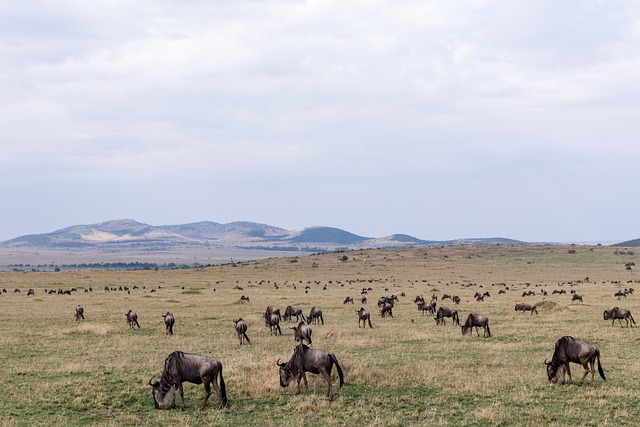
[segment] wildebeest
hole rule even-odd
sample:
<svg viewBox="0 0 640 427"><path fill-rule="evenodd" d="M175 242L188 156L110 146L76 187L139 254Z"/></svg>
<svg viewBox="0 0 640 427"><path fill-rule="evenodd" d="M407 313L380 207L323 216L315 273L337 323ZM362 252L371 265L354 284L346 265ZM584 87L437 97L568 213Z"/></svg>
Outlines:
<svg viewBox="0 0 640 427"><path fill-rule="evenodd" d="M241 318L234 320L235 325L235 329L240 343L241 346L246 338L248 344L252 343L246 333L248 327L245 321Z"/></svg>
<svg viewBox="0 0 640 427"><path fill-rule="evenodd" d="M357 311L356 312L358 316L359 320L358 323L360 328L360 324L362 321L362 327L366 328L366 322L368 322L369 327L372 328L372 326L370 318L370 313L363 308L361 306L361 309Z"/></svg>
<svg viewBox="0 0 640 427"><path fill-rule="evenodd" d="M304 322L306 320L301 308L296 307L292 307L290 305L286 307L283 317L285 321L290 321L292 320L292 316L296 315L296 320L297 322L300 320L300 316Z"/></svg>
<svg viewBox="0 0 640 427"><path fill-rule="evenodd" d="M423 303L424 301L424 297L422 295L419 295L414 299L414 303Z"/></svg>
<svg viewBox="0 0 640 427"><path fill-rule="evenodd" d="M569 364L570 362L579 364L583 366L585 370L580 382L580 386L590 371L592 375L592 386L594 382L595 371L594 366L597 358L599 375L606 381L606 378L600 363L600 353L598 349L594 344L568 336L563 336L556 342L553 356L551 362L544 361L547 366L548 381L554 384L557 382L561 368L563 380L561 384L565 384L565 371L569 378L569 383L572 383L571 374Z"/></svg>
<svg viewBox="0 0 640 427"><path fill-rule="evenodd" d="M320 321L323 326L324 324L323 316L322 314L322 310L314 306L311 310L309 315L307 317L307 323L310 324L318 324Z"/></svg>
<svg viewBox="0 0 640 427"><path fill-rule="evenodd" d="M381 305L380 313L383 318L387 316L387 315L393 318L393 314L392 312L394 305L388 302L386 302Z"/></svg>
<svg viewBox="0 0 640 427"><path fill-rule="evenodd" d="M82 306L80 305L78 305L75 310L75 317L76 321L80 320L80 317L83 321L85 319L84 316L84 310Z"/></svg>
<svg viewBox="0 0 640 427"><path fill-rule="evenodd" d="M294 338L296 342L300 342L302 344L306 339L308 345L312 345L312 340L311 338L312 334L312 330L305 322L301 321L296 327L290 327L294 332Z"/></svg>
<svg viewBox="0 0 640 427"><path fill-rule="evenodd" d="M615 307L610 310L604 310L603 316L604 320L612 319L612 327L614 324L616 319L618 319L622 327L622 324L621 320L623 319L626 321L627 327L629 327L636 323L629 310L618 308L620 307Z"/></svg>
<svg viewBox="0 0 640 427"><path fill-rule="evenodd" d="M455 294L452 298L453 303L457 305L459 305L461 301L460 297L456 295Z"/></svg>
<svg viewBox="0 0 640 427"><path fill-rule="evenodd" d="M243 295L240 297L240 301L244 302L245 301L249 303L250 303L250 299L249 296L245 295Z"/></svg>
<svg viewBox="0 0 640 427"><path fill-rule="evenodd" d="M345 304L349 303L354 304L354 301L352 297L351 296L347 296L343 302L343 304Z"/></svg>
<svg viewBox="0 0 640 427"><path fill-rule="evenodd" d="M367 297L363 295L361 298L361 303L363 304L367 304Z"/></svg>
<svg viewBox="0 0 640 427"><path fill-rule="evenodd" d="M29 289L27 295L28 296L35 295L35 291L33 289Z"/></svg>
<svg viewBox="0 0 640 427"><path fill-rule="evenodd" d="M273 313L269 315L265 315L265 326L269 328L270 330L270 335L274 335L272 334L278 335L278 334L282 335L281 329L279 324L280 320L277 314Z"/></svg>
<svg viewBox="0 0 640 427"><path fill-rule="evenodd" d="M305 387L307 392L309 391L306 375L305 373L320 374L328 384L328 390L327 395L331 401L333 399L331 371L335 363L338 374L341 388L344 382L343 373L337 359L334 354L318 349L310 348L303 344L299 344L295 349L290 360L285 363L281 363L279 359L276 363L279 367L280 383L281 387L287 387L292 379L297 378L297 390L296 394L300 394L300 381L304 380Z"/></svg>
<svg viewBox="0 0 640 427"><path fill-rule="evenodd" d="M627 297L627 295L626 293L622 291L619 291L614 294L614 297L617 297L619 299L622 297Z"/></svg>
<svg viewBox="0 0 640 427"><path fill-rule="evenodd" d="M583 300L582 296L576 293L575 292L572 296L572 297L571 301L575 301L580 300L578 301L583 302Z"/></svg>
<svg viewBox="0 0 640 427"><path fill-rule="evenodd" d="M465 335L468 333L471 335L473 326L476 328L477 335L479 338L479 333L478 328L482 326L484 330L483 337L490 337L491 335L489 325L489 321L488 317L475 313L470 313L467 318L465 324L461 328L462 334Z"/></svg>
<svg viewBox="0 0 640 427"><path fill-rule="evenodd" d="M163 373L159 381L150 380L155 408L160 409L166 407L170 401L175 405L175 394L177 389L182 399L182 409L185 405L182 382L187 382L197 384L204 384L205 396L199 410L204 408L211 394L210 384L214 388L218 396L220 408L227 406L226 388L222 374L222 365L220 361L207 357L175 351L166 358ZM217 379L219 376L219 385Z"/></svg>
<svg viewBox="0 0 640 427"><path fill-rule="evenodd" d="M451 317L454 324L460 325L459 318L457 310L448 308L444 306L440 306L437 311L435 321L436 319L436 325L441 325L439 324L445 325L445 317Z"/></svg>
<svg viewBox="0 0 640 427"><path fill-rule="evenodd" d="M434 315L436 311L436 301L432 299L429 303L423 302L422 302L417 305L418 309L423 315L427 311L432 315Z"/></svg>
<svg viewBox="0 0 640 427"><path fill-rule="evenodd" d="M520 311L524 314L525 311L530 311L531 315L535 312L537 314L539 314L537 310L537 305L533 305L522 303L517 303L515 306L515 311Z"/></svg>
<svg viewBox="0 0 640 427"><path fill-rule="evenodd" d="M267 306L266 310L265 311L265 318L269 318L271 314L275 314L278 318L278 320L282 320L282 319L279 308L278 308L271 306Z"/></svg>
<svg viewBox="0 0 640 427"><path fill-rule="evenodd" d="M175 321L175 319L172 313L168 312L165 314L161 314L164 319L165 326L166 330L166 335L173 335L173 328Z"/></svg>
<svg viewBox="0 0 640 427"><path fill-rule="evenodd" d="M135 329L135 325L139 328L141 327L140 326L138 322L138 317L136 313L131 310L129 310L125 315L128 323L130 327L130 329Z"/></svg>

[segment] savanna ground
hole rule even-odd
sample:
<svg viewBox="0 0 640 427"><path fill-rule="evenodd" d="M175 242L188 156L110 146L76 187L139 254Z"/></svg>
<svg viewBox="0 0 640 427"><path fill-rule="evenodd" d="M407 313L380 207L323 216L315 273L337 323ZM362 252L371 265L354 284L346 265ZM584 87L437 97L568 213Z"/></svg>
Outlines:
<svg viewBox="0 0 640 427"><path fill-rule="evenodd" d="M624 268L636 255L625 249L601 246L495 245L359 251L274 259L206 268L150 271L12 272L0 273L2 315L0 326L0 425L109 425L245 426L298 425L401 426L412 425L637 425L640 414L639 360L640 328L622 328L602 319L602 311L617 305L631 310L640 319L639 293L618 302L613 292L634 285L637 274ZM345 386L334 388L334 402L326 400L326 383L316 375L309 375L310 394L295 395L295 383L283 390L279 385L276 359L288 360L295 346L292 333L283 323L283 336L270 336L261 316L267 305L302 307L306 315L314 304L324 310L325 326L313 326L313 346L335 353L345 373ZM185 383L186 409L155 410L148 380L160 377L166 355L175 350L212 356L222 362L230 406L220 411L214 394L203 412L196 410L203 397L203 387ZM551 357L556 340L566 334L593 342L600 348L606 383L596 374L595 386L549 385L543 360ZM412 300L422 294L428 300L433 293L459 295L461 323L471 311L489 316L492 338L462 336L458 326L437 326L431 316L421 316ZM372 313L373 329L359 329L356 316L362 287L371 288L365 308ZM390 318L381 319L376 303L379 296L404 293ZM239 346L232 321L239 316L247 321L252 344ZM168 310L176 316L175 336L166 337L161 315ZM520 314L514 311L515 302L539 303L539 315ZM124 317L129 308L137 312L142 329L130 331ZM44 295L44 289L74 288L79 290L71 295ZM85 322L74 321L74 309L79 303L85 308ZM584 303L571 303L570 289L584 296ZM476 302L472 296L478 291L492 294L483 302ZM573 380L579 379L583 368L572 364ZM103 289L139 286L129 293ZM356 305L342 305L347 294L354 297ZM521 297L524 290L534 290L537 296ZM554 289L566 289L567 295L551 295ZM239 303L242 294L249 295L251 303ZM35 288L36 296L26 296L28 288ZM507 285L507 294L497 293Z"/></svg>

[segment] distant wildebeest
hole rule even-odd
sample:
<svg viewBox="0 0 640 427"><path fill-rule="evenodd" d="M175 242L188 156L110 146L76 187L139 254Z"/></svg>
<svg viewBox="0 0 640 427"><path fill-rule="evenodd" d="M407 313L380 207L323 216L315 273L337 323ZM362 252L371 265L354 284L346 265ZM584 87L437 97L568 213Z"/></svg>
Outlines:
<svg viewBox="0 0 640 427"><path fill-rule="evenodd" d="M367 304L367 298L364 294L361 298L361 303L363 304Z"/></svg>
<svg viewBox="0 0 640 427"><path fill-rule="evenodd" d="M461 301L460 297L456 295L455 294L452 298L453 303L457 305L459 305Z"/></svg>
<svg viewBox="0 0 640 427"><path fill-rule="evenodd" d="M167 335L173 335L173 328L175 321L175 319L172 313L168 312L165 314L161 314L164 319L165 326Z"/></svg>
<svg viewBox="0 0 640 427"><path fill-rule="evenodd" d="M612 327L614 324L616 319L618 319L622 327L622 324L621 320L623 319L626 321L627 327L629 327L636 323L629 310L618 308L620 307L615 307L610 310L604 310L603 316L604 320L612 319Z"/></svg>
<svg viewBox="0 0 640 427"><path fill-rule="evenodd" d="M619 299L622 297L627 297L627 293L626 293L622 291L619 291L614 294L614 297L617 297Z"/></svg>
<svg viewBox="0 0 640 427"><path fill-rule="evenodd" d="M320 322L323 326L324 324L323 316L322 314L322 310L314 306L311 310L309 315L307 317L307 323L310 324L317 324Z"/></svg>
<svg viewBox="0 0 640 427"><path fill-rule="evenodd" d="M602 379L607 381L600 362L600 353L598 349L594 344L568 336L564 336L559 339L555 345L554 353L550 363L545 358L545 363L547 367L548 381L554 384L557 382L561 370L562 372L562 384L565 384L565 372L569 377L569 383L572 383L571 374L569 364L570 362L582 365L585 370L580 382L580 386L590 371L592 375L592 386L594 382L595 369L593 368L597 359L599 373Z"/></svg>
<svg viewBox="0 0 640 427"><path fill-rule="evenodd" d="M582 296L576 293L575 292L572 296L572 297L571 301L575 301L580 300L578 301L583 302L583 300Z"/></svg>
<svg viewBox="0 0 640 427"><path fill-rule="evenodd" d="M248 328L248 327L245 321L241 318L234 320L235 328L240 344L241 346L243 343L245 339L249 345L251 342L249 338L246 333Z"/></svg>
<svg viewBox="0 0 640 427"><path fill-rule="evenodd" d="M357 314L359 319L358 323L360 328L360 323L362 322L363 326L361 327L366 328L366 322L368 322L369 327L372 328L372 326L370 318L370 313L363 308L359 309L361 310L356 311Z"/></svg>
<svg viewBox="0 0 640 427"><path fill-rule="evenodd" d="M172 400L172 405L175 409L175 394L178 389L182 402L182 408L185 408L184 394L182 383L204 384L205 397L199 409L203 410L211 394L210 384L214 388L218 396L220 408L227 406L226 388L222 374L222 365L220 361L207 357L175 351L166 358L163 373L159 381L150 380L155 408L160 409L166 407Z"/></svg>
<svg viewBox="0 0 640 427"><path fill-rule="evenodd" d="M390 296L380 297L378 301L378 306L381 307L385 304L390 304L393 306L398 299L397 296L393 295Z"/></svg>
<svg viewBox="0 0 640 427"><path fill-rule="evenodd" d="M292 316L296 315L296 322L299 322L301 317L303 321L307 321L306 320L301 308L295 307L289 305L285 309L284 315L283 317L285 321L293 321Z"/></svg>
<svg viewBox="0 0 640 427"><path fill-rule="evenodd" d="M424 297L422 295L419 295L414 299L414 303L423 303L424 301Z"/></svg>
<svg viewBox="0 0 640 427"><path fill-rule="evenodd" d="M308 345L312 345L312 330L305 322L301 321L298 325L294 327L290 327L294 332L294 338L296 342L303 344L306 339Z"/></svg>
<svg viewBox="0 0 640 427"><path fill-rule="evenodd" d="M524 314L525 311L530 311L531 315L535 312L537 314L539 314L537 310L537 305L533 305L522 303L517 303L515 306L515 311L520 311Z"/></svg>
<svg viewBox="0 0 640 427"><path fill-rule="evenodd" d="M498 291L498 294L506 294L506 291L503 289L502 289Z"/></svg>
<svg viewBox="0 0 640 427"><path fill-rule="evenodd" d="M451 295L447 294L443 294L442 298L441 298L442 300L447 299L451 299Z"/></svg>
<svg viewBox="0 0 640 427"><path fill-rule="evenodd" d="M265 311L265 318L269 318L271 314L275 314L280 322L282 319L279 308L278 308L271 306L267 306L266 310Z"/></svg>
<svg viewBox="0 0 640 427"><path fill-rule="evenodd" d="M566 294L566 290L562 289L560 290L556 290L552 291L552 294Z"/></svg>
<svg viewBox="0 0 640 427"><path fill-rule="evenodd" d="M424 313L428 311L433 316L436 312L436 302L437 301L433 300L428 303L424 302L424 301L418 304L417 306L419 311L421 311L422 315L424 315Z"/></svg>
<svg viewBox="0 0 640 427"><path fill-rule="evenodd" d="M354 304L354 301L352 297L351 296L347 296L343 302L343 304L345 304L349 303Z"/></svg>
<svg viewBox="0 0 640 427"><path fill-rule="evenodd" d="M265 320L265 326L269 328L270 330L270 335L282 335L281 329L279 324L280 320L277 314L273 313L272 314L266 315Z"/></svg>
<svg viewBox="0 0 640 427"><path fill-rule="evenodd" d="M459 318L457 310L448 308L443 306L440 306L437 311L435 321L436 319L436 325L441 325L439 324L445 325L445 317L451 317L454 324L460 325Z"/></svg>
<svg viewBox="0 0 640 427"><path fill-rule="evenodd" d="M334 354L323 350L310 348L303 344L297 345L290 360L282 364L279 359L276 363L280 367L279 372L281 388L287 387L292 379L297 378L297 390L296 394L300 394L300 381L304 380L305 387L307 392L309 391L306 375L305 373L320 374L328 384L328 390L327 395L331 401L333 399L331 371L335 363L338 374L341 388L344 382L343 373L337 359Z"/></svg>
<svg viewBox="0 0 640 427"><path fill-rule="evenodd" d="M139 328L141 327L140 326L138 322L138 317L136 313L131 310L129 310L125 315L128 323L130 327L130 329L135 329L135 325Z"/></svg>
<svg viewBox="0 0 640 427"><path fill-rule="evenodd" d="M489 325L489 321L488 317L474 313L470 313L467 318L465 324L461 328L462 334L465 335L468 333L471 335L473 326L476 328L477 335L479 338L479 333L478 328L482 326L484 330L483 337L490 337L491 335Z"/></svg>
<svg viewBox="0 0 640 427"><path fill-rule="evenodd" d="M250 303L250 299L249 296L245 295L243 295L240 297L240 301L245 301L249 303Z"/></svg>
<svg viewBox="0 0 640 427"><path fill-rule="evenodd" d="M76 321L80 320L80 317L83 321L85 319L84 316L84 310L82 306L80 305L78 305L75 310L75 317Z"/></svg>
<svg viewBox="0 0 640 427"><path fill-rule="evenodd" d="M27 293L27 296L35 295L35 291L33 289L29 289Z"/></svg>
<svg viewBox="0 0 640 427"><path fill-rule="evenodd" d="M386 302L381 305L380 313L383 318L387 316L387 315L393 318L393 314L392 312L394 305L388 302Z"/></svg>

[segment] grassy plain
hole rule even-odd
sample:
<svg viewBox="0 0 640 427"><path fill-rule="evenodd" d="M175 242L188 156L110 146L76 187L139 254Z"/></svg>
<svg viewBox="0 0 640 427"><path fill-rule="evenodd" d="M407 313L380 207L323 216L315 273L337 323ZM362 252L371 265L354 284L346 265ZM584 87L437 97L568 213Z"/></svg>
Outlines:
<svg viewBox="0 0 640 427"><path fill-rule="evenodd" d="M208 268L150 271L0 272L2 315L0 326L0 425L213 426L338 425L363 426L452 425L458 426L511 425L636 425L640 415L640 328L622 328L602 319L602 311L617 305L631 310L640 319L640 305L635 294L620 302L612 296L616 290L633 287L638 274L623 267L636 256L629 250L604 246L496 245L354 251L293 258L278 258ZM283 323L283 336L271 337L261 317L266 305L302 307L306 314L314 304L324 309L325 326L313 326L314 346L334 352L344 370L346 383L330 403L326 398L326 382L310 374L310 394L295 395L295 385L280 389L275 359L287 360L295 348L292 332ZM222 361L230 406L220 411L213 396L204 412L196 411L203 396L202 386L185 384L186 409L154 410L148 379L161 375L165 357L174 350L213 356ZM548 385L543 359L551 356L556 339L567 334L597 343L607 381L596 376L595 386ZM437 328L431 316L421 316L412 300L420 293L428 299L433 293L460 295L461 322L472 311L489 316L492 338L465 337L450 322ZM372 288L366 308L372 313L373 329L358 329L356 312L362 287ZM391 319L381 319L375 302L379 296L403 293ZM241 316L247 321L252 345L239 346L231 320ZM539 316L513 312L515 302L541 303ZM175 335L167 338L160 314L168 310L176 317ZM130 308L138 313L142 330L129 331L124 314ZM45 295L44 289L79 289L71 295ZM75 322L73 314L77 303L85 307L85 322ZM571 303L569 291L573 289L584 297L584 303ZM476 303L473 293L489 291L492 297ZM139 288L128 292L103 290L122 286ZM345 296L353 295L356 305L342 305ZM573 377L579 379L582 368L572 364ZM523 290L536 290L536 296L522 298ZM567 295L552 295L553 289L567 289ZM243 293L251 297L251 303L239 303ZM28 288L35 288L35 297L25 295ZM509 286L506 295L497 292Z"/></svg>

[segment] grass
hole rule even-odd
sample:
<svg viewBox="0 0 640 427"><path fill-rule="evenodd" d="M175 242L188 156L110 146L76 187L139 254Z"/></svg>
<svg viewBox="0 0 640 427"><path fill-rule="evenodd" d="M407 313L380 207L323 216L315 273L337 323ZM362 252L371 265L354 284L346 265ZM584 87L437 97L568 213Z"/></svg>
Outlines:
<svg viewBox="0 0 640 427"><path fill-rule="evenodd" d="M163 271L4 272L0 277L3 320L0 324L0 380L4 386L0 407L0 426L38 425L174 425L197 426L346 425L353 426L470 425L635 425L640 412L639 360L640 338L636 328L622 328L602 319L602 311L617 305L640 314L635 294L619 302L612 293L638 283L634 273L623 268L629 257L617 255L614 248L595 246L495 245L391 250L351 251L345 263L335 253L288 259L269 259L219 267ZM314 304L324 309L325 326L313 326L314 346L335 353L345 373L344 388L334 387L334 402L326 400L326 383L316 375L309 375L310 394L295 395L295 384L284 390L279 386L276 359L288 360L295 346L289 324L283 324L283 336L270 336L261 316L266 306L300 305L306 315ZM227 409L217 410L213 396L204 412L196 411L203 397L202 385L185 384L186 410L155 410L148 381L161 375L164 358L175 349L221 359L230 403ZM551 356L556 339L567 334L594 342L600 348L607 382L596 376L595 386L549 385L543 360ZM431 316L422 316L412 301L419 293L429 299L432 293L460 295L461 322L471 310L489 316L492 338L463 337L455 325L436 326ZM366 308L372 313L373 329L358 328L356 314L361 288L372 288ZM379 296L403 293L391 319L380 318L375 303ZM233 327L233 318L244 317L252 345L239 346ZM166 337L161 315L168 310L176 316L175 336ZM539 315L520 314L512 309L516 302L538 303ZM142 330L129 331L124 315L130 308L138 313ZM44 294L44 289L77 287L80 291L69 296ZM78 303L85 307L85 322L75 322L73 312ZM484 302L476 302L472 295L479 290L492 293ZM583 295L585 303L571 303L571 289ZM138 285L131 293L103 289ZM573 379L580 379L582 368L572 364ZM357 304L341 304L347 294L353 296ZM536 290L536 296L521 298L524 290ZM551 295L552 289L567 289L566 295ZM252 303L239 303L240 295L249 295ZM35 297L25 295L28 288L36 289ZM498 295L498 290L508 288L507 294Z"/></svg>

